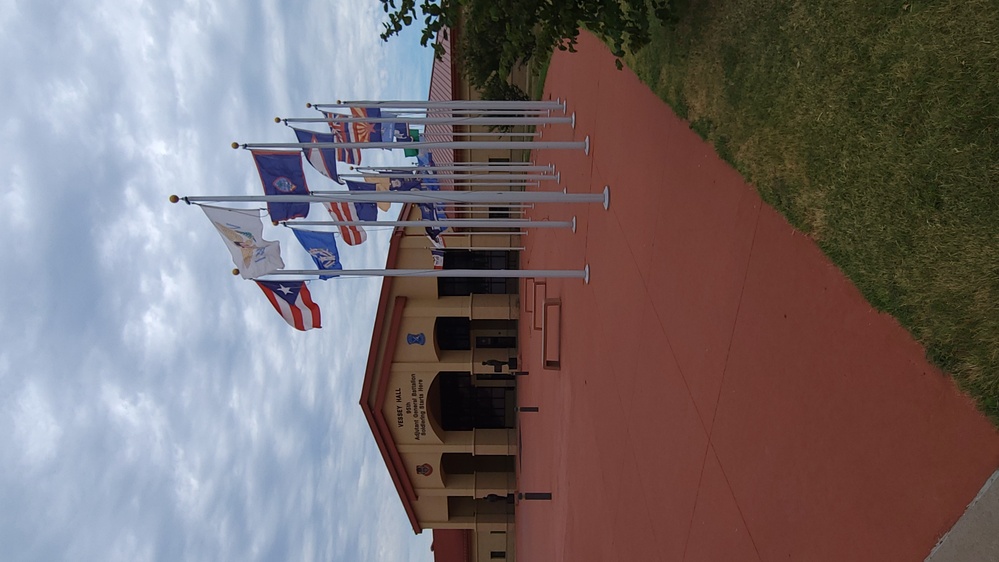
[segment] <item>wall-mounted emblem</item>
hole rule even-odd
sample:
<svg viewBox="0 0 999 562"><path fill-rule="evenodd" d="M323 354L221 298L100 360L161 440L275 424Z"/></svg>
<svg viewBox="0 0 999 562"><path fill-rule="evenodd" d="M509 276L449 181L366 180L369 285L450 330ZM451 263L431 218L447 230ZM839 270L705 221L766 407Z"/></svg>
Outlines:
<svg viewBox="0 0 999 562"><path fill-rule="evenodd" d="M407 344L412 345L425 345L426 339L424 333L420 333L416 334L407 334L406 339Z"/></svg>
<svg viewBox="0 0 999 562"><path fill-rule="evenodd" d="M433 473L433 469L431 465L424 463L416 467L416 472L420 475L425 476L429 476Z"/></svg>

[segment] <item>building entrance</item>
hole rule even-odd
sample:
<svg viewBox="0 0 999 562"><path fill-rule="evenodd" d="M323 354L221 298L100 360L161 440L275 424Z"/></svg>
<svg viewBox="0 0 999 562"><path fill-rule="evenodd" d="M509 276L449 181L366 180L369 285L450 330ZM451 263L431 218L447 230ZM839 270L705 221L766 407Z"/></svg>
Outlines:
<svg viewBox="0 0 999 562"><path fill-rule="evenodd" d="M474 386L469 372L441 372L438 376L440 391L441 427L447 431L467 431L475 429L500 429L513 428L514 388L504 386Z"/></svg>

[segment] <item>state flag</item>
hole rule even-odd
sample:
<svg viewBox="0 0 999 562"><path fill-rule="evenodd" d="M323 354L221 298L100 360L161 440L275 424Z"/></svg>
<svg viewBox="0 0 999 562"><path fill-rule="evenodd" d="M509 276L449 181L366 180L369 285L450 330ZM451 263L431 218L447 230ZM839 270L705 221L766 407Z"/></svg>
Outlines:
<svg viewBox="0 0 999 562"><path fill-rule="evenodd" d="M276 241L263 240L263 224L257 210L244 211L201 205L202 209L221 235L241 276L245 279L251 279L285 268L280 255L280 244Z"/></svg>
<svg viewBox="0 0 999 562"><path fill-rule="evenodd" d="M312 148L303 148L303 153L306 159L317 171L335 181L342 183L336 168L336 149ZM293 128L299 143L335 143L333 134L322 133L301 129Z"/></svg>
<svg viewBox="0 0 999 562"><path fill-rule="evenodd" d="M411 136L408 123L401 120L400 121L381 123L381 136L383 141L408 142L413 140ZM382 110L380 115L384 118L400 118L397 114Z"/></svg>
<svg viewBox="0 0 999 562"><path fill-rule="evenodd" d="M342 270L335 238L332 232L319 232L307 230L292 229L296 237L315 262L319 270ZM336 275L320 275L320 279L326 280Z"/></svg>
<svg viewBox="0 0 999 562"><path fill-rule="evenodd" d="M303 168L301 154L297 151L251 150L263 187L265 194L274 196L287 195L309 195ZM272 221L276 222L308 216L309 211L309 202L284 203L280 202L268 202L267 207Z"/></svg>
<svg viewBox="0 0 999 562"><path fill-rule="evenodd" d="M344 143L355 142L351 128L347 126L349 123L329 121L329 125L335 141ZM359 149L336 148L336 160L342 162L355 165L361 163L361 153ZM327 112L323 112L324 116L328 119L346 117L343 115Z"/></svg>
<svg viewBox="0 0 999 562"><path fill-rule="evenodd" d="M321 328L321 315L319 306L312 301L310 293L304 281L255 281L259 286L275 309L289 325L298 330L304 331L315 328Z"/></svg>
<svg viewBox="0 0 999 562"><path fill-rule="evenodd" d="M351 130L353 131L355 142L390 142L392 137L383 138L382 131L382 123L375 123L369 122L357 121L351 123ZM382 116L379 108L364 108L352 107L351 112L352 116L358 118L379 118Z"/></svg>

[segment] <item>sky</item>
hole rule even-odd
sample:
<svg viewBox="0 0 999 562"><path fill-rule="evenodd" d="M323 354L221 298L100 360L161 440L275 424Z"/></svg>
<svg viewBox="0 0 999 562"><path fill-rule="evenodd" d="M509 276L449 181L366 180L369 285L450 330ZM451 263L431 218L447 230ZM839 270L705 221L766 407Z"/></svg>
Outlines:
<svg viewBox="0 0 999 562"><path fill-rule="evenodd" d="M426 100L432 53L418 46L416 29L385 44L378 38L384 13L378 0L273 1L197 0L95 0L84 2L3 0L0 4L0 64L6 84L0 90L0 166L8 179L0 191L0 264L0 542L5 560L167 560L430 560L430 532L414 535L358 404L380 279L343 279L311 283L310 290L322 309L324 328L301 333L286 325L255 284L230 274L233 264L221 239L198 207L168 203L168 195L253 195L261 189L249 152L229 148L230 142L293 142L293 135L273 117L314 116L304 103L364 98ZM389 230L378 230L360 247L341 250L347 268L384 267ZM282 228L266 225L265 238L280 240L288 268L310 268L310 259ZM309 169L310 186L329 189L334 185Z"/></svg>

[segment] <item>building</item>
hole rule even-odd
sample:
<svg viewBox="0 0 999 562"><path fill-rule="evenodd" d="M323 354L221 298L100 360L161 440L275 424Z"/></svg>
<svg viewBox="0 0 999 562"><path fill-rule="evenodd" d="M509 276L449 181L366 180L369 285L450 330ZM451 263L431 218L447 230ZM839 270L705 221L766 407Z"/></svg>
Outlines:
<svg viewBox="0 0 999 562"><path fill-rule="evenodd" d="M519 315L519 279L469 278L385 277L382 286L360 403L415 533L434 528L436 553L447 560L514 560L514 493L516 489L517 428L516 423L517 324ZM447 236L443 265L445 269L514 269L518 267L518 233L501 229L470 229ZM398 228L392 234L386 268L433 268L431 244L422 228ZM434 63L430 100L468 99L475 94L455 76L449 55ZM465 161L487 162L523 160L521 151L500 150L433 151L437 164ZM484 217L506 216L503 209L451 209L451 216ZM455 133L448 127L427 127L426 134L447 137ZM416 206L405 206L401 219L418 220L421 214ZM453 189L452 182L442 181L442 190Z"/></svg>

